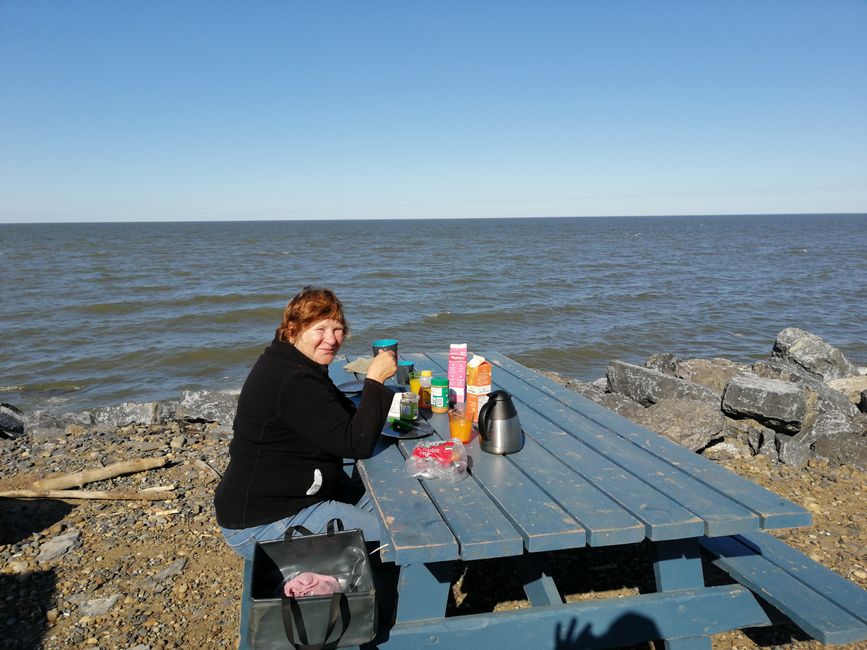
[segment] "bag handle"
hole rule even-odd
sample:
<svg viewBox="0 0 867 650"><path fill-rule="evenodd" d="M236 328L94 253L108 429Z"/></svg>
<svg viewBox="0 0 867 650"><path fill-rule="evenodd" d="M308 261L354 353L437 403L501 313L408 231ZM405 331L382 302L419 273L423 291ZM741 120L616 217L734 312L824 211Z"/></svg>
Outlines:
<svg viewBox="0 0 867 650"><path fill-rule="evenodd" d="M322 642L315 645L308 645L308 636L306 632L298 603L296 598L283 595L281 607L285 634L292 646L298 648L306 648L310 650L322 650L331 634L340 615L340 607L342 598L346 596L342 593L336 592L331 595L328 621ZM301 642L296 641L293 630L293 619L298 629Z"/></svg>
<svg viewBox="0 0 867 650"><path fill-rule="evenodd" d="M284 536L284 541L290 541L293 537L295 533L299 533L299 536L309 536L315 534L303 525L294 525L286 529ZM332 537L338 532L344 532L344 526L342 520L338 518L333 518L328 521L326 528L326 534L328 537Z"/></svg>

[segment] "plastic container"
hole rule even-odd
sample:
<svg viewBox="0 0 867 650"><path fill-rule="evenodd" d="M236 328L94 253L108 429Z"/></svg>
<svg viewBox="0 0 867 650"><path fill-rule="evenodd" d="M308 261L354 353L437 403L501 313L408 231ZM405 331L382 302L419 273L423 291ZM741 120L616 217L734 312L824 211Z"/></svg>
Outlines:
<svg viewBox="0 0 867 650"><path fill-rule="evenodd" d="M430 396L431 410L434 413L448 413L449 409L449 383L447 378L443 377L434 377L432 379Z"/></svg>
<svg viewBox="0 0 867 650"><path fill-rule="evenodd" d="M409 422L415 421L418 417L418 402L419 396L411 392L402 393L400 404L400 419Z"/></svg>
<svg viewBox="0 0 867 650"><path fill-rule="evenodd" d="M432 370L422 370L419 380L420 384L419 395L419 408L430 408L432 377Z"/></svg>

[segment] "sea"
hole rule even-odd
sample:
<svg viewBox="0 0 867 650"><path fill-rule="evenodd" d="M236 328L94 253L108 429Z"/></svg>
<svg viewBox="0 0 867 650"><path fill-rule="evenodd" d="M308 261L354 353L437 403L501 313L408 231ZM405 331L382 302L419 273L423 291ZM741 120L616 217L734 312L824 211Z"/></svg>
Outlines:
<svg viewBox="0 0 867 650"><path fill-rule="evenodd" d="M471 352L498 351L526 365L586 381L602 377L611 359L639 363L655 353L672 353L683 359L721 357L745 364L767 357L780 330L796 326L821 336L858 365L867 365L867 215L863 214L404 220L179 222L0 224L0 270L3 296L0 323L0 400L26 410L46 409L57 412L180 397L185 390L238 390L259 353L270 343L286 302L305 285L331 287L343 301L351 336L340 351L352 356L370 354L370 341L383 337L398 338L400 351L447 351L450 343L467 343Z"/></svg>

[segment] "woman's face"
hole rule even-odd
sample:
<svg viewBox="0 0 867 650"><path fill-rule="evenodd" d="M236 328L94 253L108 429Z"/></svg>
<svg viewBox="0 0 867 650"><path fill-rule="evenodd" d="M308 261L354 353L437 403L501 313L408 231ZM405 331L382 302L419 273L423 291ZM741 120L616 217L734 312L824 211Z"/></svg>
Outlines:
<svg viewBox="0 0 867 650"><path fill-rule="evenodd" d="M315 362L324 365L332 362L344 338L344 326L338 321L331 319L325 319L313 323L297 335L292 342L299 351Z"/></svg>

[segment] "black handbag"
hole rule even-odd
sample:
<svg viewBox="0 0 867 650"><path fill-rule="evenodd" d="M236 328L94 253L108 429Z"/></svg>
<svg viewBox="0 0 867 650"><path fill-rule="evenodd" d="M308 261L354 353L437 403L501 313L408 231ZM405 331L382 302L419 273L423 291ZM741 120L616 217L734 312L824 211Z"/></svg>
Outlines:
<svg viewBox="0 0 867 650"><path fill-rule="evenodd" d="M331 519L324 534L314 534L302 526L290 527L282 539L256 543L253 558L248 629L250 647L265 650L296 648L324 649L358 645L373 640L377 626L377 607L371 567L362 531L358 529L344 530L340 519ZM303 571L335 576L344 592L324 596L286 597L283 589L284 583Z"/></svg>

